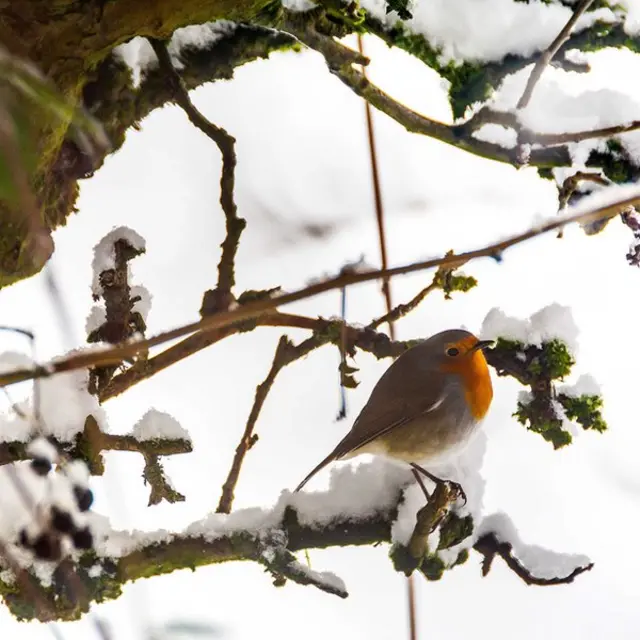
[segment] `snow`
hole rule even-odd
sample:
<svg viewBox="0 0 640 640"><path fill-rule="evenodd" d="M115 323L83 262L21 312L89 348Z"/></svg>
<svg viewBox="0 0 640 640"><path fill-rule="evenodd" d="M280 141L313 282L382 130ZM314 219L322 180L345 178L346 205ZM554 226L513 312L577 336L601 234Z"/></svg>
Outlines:
<svg viewBox="0 0 640 640"><path fill-rule="evenodd" d="M465 504L459 500L455 507L455 512L462 517L470 514L477 523L481 518L485 485L485 481L481 474L481 470L487 446L487 435L481 430L456 458L438 466L430 466L428 470L438 477L460 483L468 499ZM399 506L397 518L392 527L392 541L398 544L407 545L416 525L416 514L425 504L425 498L418 484L414 482L405 489L403 503ZM454 561L461 549L467 548L474 543L471 537L451 548L437 552L447 565ZM439 538L438 532L434 532L429 540L431 550L436 549ZM431 491L434 485L428 479L424 479L427 489Z"/></svg>
<svg viewBox="0 0 640 640"><path fill-rule="evenodd" d="M444 64L450 61L498 61L508 54L529 56L548 47L572 15L572 9L555 3L549 4L538 2L514 2L510 0L431 0L411 3L413 18L403 23L413 33L424 35L434 47L441 49L441 59ZM610 9L601 8L581 16L573 30L578 32L590 26L597 21L616 23L620 21ZM400 21L395 13L385 14L386 2L382 0L362 0L361 6L385 24L392 26Z"/></svg>
<svg viewBox="0 0 640 640"><path fill-rule="evenodd" d="M527 589L498 559L490 576L480 579L478 555L434 584L416 576L419 637L474 637L486 629L498 640L505 638L634 638L640 619L638 607L640 559L610 544L611 525L592 505L606 504L620 531L639 530L637 455L640 433L630 416L635 414L635 379L620 367L620 350L602 338L602 325L614 336L627 335L638 310L638 271L624 264L629 231L617 222L592 239L569 231L561 242L549 234L518 246L500 266L488 260L470 263L482 286L445 304L430 300L396 325L399 339L422 337L464 322L475 332L489 308L499 306L507 316L522 318L556 300L573 307L583 350L578 364L596 372L603 385L612 430L595 443L586 438L557 454L513 420L518 384L507 378L495 378L495 398L486 427L488 445L481 472L487 483L485 509L510 513L523 539L560 550L585 551L597 558L597 574L580 576L572 586ZM238 212L250 218L237 266L238 291L280 285L294 290L313 274L338 270L345 261L363 252L374 263L379 255L373 208L367 199L370 178L362 104L328 73L319 55L284 55L238 68L234 81L203 86L193 99L238 138ZM154 293L153 332L194 320L203 290L211 287L219 254L211 249L224 239L224 219L211 184L220 167L209 145L176 108L166 107L145 120L141 131L129 131L125 147L81 187L80 213L56 233L56 259L73 316L83 319L88 309L90 248L106 230L124 221L139 230L160 253L144 261L145 283ZM236 637L275 636L290 640L304 630L308 640L322 640L339 628L355 629L355 635L377 640L401 634L406 625L406 581L390 567L386 546L311 551L312 559L344 576L353 595L348 607L338 600L289 583L284 597L253 563L232 563L140 582L125 589L121 600L95 607L113 623L118 640L140 640L130 611L141 625L173 617L212 618ZM184 504L147 509L148 492L139 480L141 461L137 454L108 453L105 478L96 478L96 506L118 529L178 531L213 508L256 389L268 369L281 329L263 329L223 342L153 377L105 406L112 424L124 431L161 398L165 409L191 429L195 453L171 458L171 472L189 497ZM557 204L555 185L538 179L534 171L487 162L405 131L374 111L387 220L390 263L401 264L454 249L472 248L528 226L535 212L554 217ZM345 428L333 424L336 404L336 351L328 348L281 372L258 423L261 440L248 456L237 491L236 508L274 504L283 487L292 487L339 439ZM414 64L372 39L365 39L375 75L405 91L406 104L424 105L424 112L444 120L450 115L436 75ZM62 350L35 278L0 290L4 322L34 325L51 355ZM365 321L384 312L378 282L349 290L349 320ZM350 409L355 413L389 363L358 352L360 388L350 392ZM329 317L338 311L339 296L335 292L299 304L300 313ZM424 277L409 276L392 280L394 302L404 302L425 284ZM296 220L332 223L332 233L318 242L296 234ZM13 621L3 609L0 629L13 640L31 640L37 628ZM82 621L64 626L65 639L76 640L90 636ZM328 468L310 486L317 488L332 475ZM170 223L178 211L183 217L179 235ZM621 76L632 90L633 67ZM629 342L629 359L638 357L638 347ZM593 287L601 278L606 263L606 286ZM246 602L254 603L255 615L246 616ZM211 592L216 592L216 610L210 608ZM612 82L619 67L608 66Z"/></svg>
<svg viewBox="0 0 640 640"><path fill-rule="evenodd" d="M99 405L97 399L88 392L88 374L86 370L75 370L68 372L55 374L38 380L39 400L38 412L41 419L41 431L43 435L51 435L60 442L69 442L84 429L85 419L92 414L100 424L105 424L104 411ZM35 428L35 414L32 396L25 401L19 402L17 405L23 415L17 415L12 411L8 414L0 414L0 442L8 442L12 441L27 442ZM88 350L82 349L67 354L80 353Z"/></svg>
<svg viewBox="0 0 640 640"><path fill-rule="evenodd" d="M590 374L582 374L577 380L575 384L568 384L562 385L557 388L558 393L559 393L576 398L583 395L594 396L602 396L602 391L600 386L594 377Z"/></svg>
<svg viewBox="0 0 640 640"><path fill-rule="evenodd" d="M101 305L93 305L86 319L85 324L85 330L87 335L100 327L105 323L106 319L106 312L105 308Z"/></svg>
<svg viewBox="0 0 640 640"><path fill-rule="evenodd" d="M0 354L0 374L5 374L17 370L32 368L34 364L32 359L24 353L9 351Z"/></svg>
<svg viewBox="0 0 640 640"><path fill-rule="evenodd" d="M566 577L575 569L590 564L590 559L584 555L559 553L534 545L527 545L521 539L517 529L509 517L503 513L495 513L483 520L477 530L475 537L479 538L492 532L500 542L506 542L511 544L513 548L513 554L534 577L546 579L557 577Z"/></svg>
<svg viewBox="0 0 640 640"><path fill-rule="evenodd" d="M218 21L205 23L200 25L191 25L175 30L167 47L173 63L176 68L180 69L182 66L180 59L180 53L182 49L189 48L201 49L206 48L224 37L232 34L236 28L236 24L226 20L220 20Z"/></svg>
<svg viewBox="0 0 640 640"><path fill-rule="evenodd" d="M344 581L334 573L325 571L317 571L306 565L298 561L289 563L289 567L294 571L292 572L305 576L314 583L317 584L325 585L335 592L341 592L346 594L347 590Z"/></svg>
<svg viewBox="0 0 640 640"><path fill-rule="evenodd" d="M113 229L102 238L94 247L94 258L92 264L93 276L92 291L96 296L101 295L102 291L99 279L100 274L104 271L115 268L115 251L114 246L117 241L122 240L126 241L131 247L141 252L146 251L146 243L145 239L133 230L125 226L121 226Z"/></svg>
<svg viewBox="0 0 640 640"><path fill-rule="evenodd" d="M509 316L498 308L491 309L483 321L480 337L484 339L493 339L502 338L540 347L545 342L549 342L555 339L562 341L573 354L577 353L578 345L578 330L570 308L556 303L552 303L534 314L528 319L520 319Z"/></svg>
<svg viewBox="0 0 640 640"><path fill-rule="evenodd" d="M393 507L397 502L398 496L404 485L411 481L412 476L407 465L395 463L375 456L373 461L359 464L340 463L330 466L329 491L311 492L307 489L293 494L287 492L282 496L297 511L300 524L311 526L324 526L338 516L358 518L366 517Z"/></svg>
<svg viewBox="0 0 640 640"><path fill-rule="evenodd" d="M133 437L140 441L144 441L160 439L168 440L175 439L179 439L191 442L190 435L179 423L176 419L167 413L153 409L149 409L135 425L132 432Z"/></svg>
<svg viewBox="0 0 640 640"><path fill-rule="evenodd" d="M484 141L496 144L508 149L516 148L517 144L517 134L515 130L504 126L492 123L484 125L472 134L474 138Z"/></svg>
<svg viewBox="0 0 640 640"><path fill-rule="evenodd" d="M64 465L64 470L65 474L69 479L73 485L84 487L87 487L89 483L89 470L85 462L81 460L72 460Z"/></svg>
<svg viewBox="0 0 640 640"><path fill-rule="evenodd" d="M3 489L0 495L0 540L9 541L16 539L21 529L34 522L34 517L31 511L31 503L37 504L45 497L46 493L48 477L44 479L33 472L28 462L21 462L13 465L7 465L0 467L0 482ZM25 490L31 499L27 505L20 488Z"/></svg>
<svg viewBox="0 0 640 640"><path fill-rule="evenodd" d="M38 437L30 443L27 448L27 453L34 458L42 458L54 463L57 461L58 455L57 449L46 438Z"/></svg>
<svg viewBox="0 0 640 640"><path fill-rule="evenodd" d="M223 20L196 25L190 25L177 29L173 34L167 48L171 57L172 62L177 70L183 67L180 57L181 51L185 48L203 49L209 46L224 37L233 33L236 27L235 23ZM115 56L121 60L131 69L133 88L139 87L146 70L157 65L157 57L152 47L147 39L143 37L135 37L127 42L114 48L113 52Z"/></svg>
<svg viewBox="0 0 640 640"><path fill-rule="evenodd" d="M142 285L135 285L130 287L130 298L139 297L141 298L133 305L132 311L140 313L146 323L152 304L152 295L147 288Z"/></svg>
<svg viewBox="0 0 640 640"><path fill-rule="evenodd" d="M626 9L626 13L624 27L625 32L631 36L637 36L640 32L640 2L637 0L621 0L617 3Z"/></svg>
<svg viewBox="0 0 640 640"><path fill-rule="evenodd" d="M56 374L50 377L41 379L39 383L40 391L40 414L43 420L43 433L54 437L60 442L71 442L77 434L83 430L87 416L93 415L100 425L105 423L104 411L100 406L96 397L90 394L87 389L88 381L88 374L86 370L77 370L69 372Z"/></svg>
<svg viewBox="0 0 640 640"><path fill-rule="evenodd" d="M29 420L17 415L8 415L0 414L0 442L28 442L32 434L33 426Z"/></svg>
<svg viewBox="0 0 640 640"><path fill-rule="evenodd" d="M282 0L282 6L286 9L291 11L300 12L304 12L312 9L316 7L316 3L315 3L310 0Z"/></svg>

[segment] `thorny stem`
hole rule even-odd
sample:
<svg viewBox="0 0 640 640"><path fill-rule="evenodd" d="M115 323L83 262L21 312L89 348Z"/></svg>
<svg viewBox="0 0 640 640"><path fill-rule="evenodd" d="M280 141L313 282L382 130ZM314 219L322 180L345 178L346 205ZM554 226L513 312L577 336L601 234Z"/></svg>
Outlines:
<svg viewBox="0 0 640 640"><path fill-rule="evenodd" d="M567 216L559 217L508 238L475 250L417 262L384 270L372 270L360 273L348 272L316 283L296 291L258 300L228 311L222 311L205 317L198 321L167 331L145 340L130 342L115 347L94 352L78 354L53 361L48 364L26 369L20 369L0 375L0 386L5 386L32 379L92 366L116 363L139 352L189 334L202 330L203 334L246 320L256 318L276 307L312 297L322 293L355 284L372 281L384 276L396 276L442 266L452 268L458 268L471 260L484 257L500 258L505 250L530 239L574 223L594 222L611 216L623 209L640 204L640 194L636 194L607 205L602 205L586 211Z"/></svg>
<svg viewBox="0 0 640 640"><path fill-rule="evenodd" d="M593 0L581 0L575 9L571 17L549 47L542 54L536 63L530 75L524 91L516 106L518 110L524 109L529 103L536 85L543 73L545 68L551 61L562 45L570 36L571 31L580 17L588 8L592 4Z"/></svg>

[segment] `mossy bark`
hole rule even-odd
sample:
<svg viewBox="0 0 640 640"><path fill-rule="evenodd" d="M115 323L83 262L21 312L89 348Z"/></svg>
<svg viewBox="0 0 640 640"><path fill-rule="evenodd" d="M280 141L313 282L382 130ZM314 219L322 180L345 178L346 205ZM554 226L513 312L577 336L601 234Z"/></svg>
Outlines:
<svg viewBox="0 0 640 640"><path fill-rule="evenodd" d="M166 100L150 91L134 91L128 71L111 57L112 48L136 36L169 37L178 27L221 19L239 22L261 21L273 8L273 0L141 0L132 3L127 0L53 0L49 3L38 0L0 0L0 44L11 52L32 62L50 79L67 100L76 105L89 97L99 119L105 118L107 133L116 137L112 141L116 149L123 141L125 129ZM68 122L43 118L37 122L37 165L33 173L33 187L40 203L42 219L47 229L51 230L64 223L73 210L78 193L78 179L91 175L95 167L68 137ZM0 288L39 271L48 257L40 255L35 260L33 251L28 251L27 225L17 208L0 202ZM264 49L249 47L239 64L264 54ZM280 42L268 43L274 48L291 46L291 40L281 36ZM230 76L228 64L222 65L219 74ZM120 110L129 100L130 112ZM236 43L238 47L249 44L245 41Z"/></svg>

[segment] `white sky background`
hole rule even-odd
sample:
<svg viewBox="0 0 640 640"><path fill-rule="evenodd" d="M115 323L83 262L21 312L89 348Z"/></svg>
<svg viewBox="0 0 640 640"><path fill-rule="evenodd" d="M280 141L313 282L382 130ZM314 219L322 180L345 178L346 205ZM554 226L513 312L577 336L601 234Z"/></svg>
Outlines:
<svg viewBox="0 0 640 640"><path fill-rule="evenodd" d="M508 251L502 264L473 262L464 271L479 278L479 287L444 304L438 293L396 326L402 340L460 325L476 332L492 306L523 317L554 301L571 306L581 333L578 372L591 372L602 385L610 431L603 435L585 433L560 453L511 419L519 386L511 380L494 379L496 397L486 424L488 443L484 466L486 511L505 510L526 542L591 556L596 568L567 587L527 587L497 559L488 578L481 579L478 554L434 584L416 577L420 640L469 637L635 638L640 621L640 561L632 546L640 523L635 328L639 308L640 272L625 263L631 233L616 220L599 236L589 238L577 229L568 229L562 242L549 235ZM237 137L238 167L236 196L240 214L249 220L237 260L238 291L279 285L293 289L364 254L370 264L379 261L362 102L329 73L319 56L287 54L239 68L233 81L199 88L192 97L205 114ZM213 286L225 224L218 204L219 154L213 145L173 107L156 111L81 191L80 213L56 233L55 267L80 346L90 299L92 246L115 225L127 224L147 239L147 255L133 261L134 284L143 284L154 294L148 334L196 319L203 291ZM117 640L140 640L139 627L173 620L206 621L220 627L228 638L382 639L407 637L406 579L393 571L385 547L311 551L313 569L333 571L344 579L351 595L346 601L294 583L277 590L257 564L226 564L149 580L126 587L123 598L95 609L112 624ZM187 503L146 508L148 492L141 482L142 462L135 454L108 454L106 482L96 480L96 510L110 515L115 527L178 529L214 509L257 385L267 372L281 329L263 329L223 341L141 384L105 405L113 432L126 432L151 407L173 414L192 435L195 452L166 459L166 469ZM391 263L401 264L452 249L465 251L527 227L537 214L552 215L557 204L555 188L532 170L517 171L409 133L383 115L375 114ZM272 504L284 488L291 489L341 438L388 362L358 354L360 387L349 393L349 419L338 424L337 351L328 346L281 372L257 424L260 441L247 457L234 507ZM415 109L445 121L450 118L445 89L437 76L419 62L367 39L373 79ZM1 322L36 330L42 358L66 350L40 276L0 292ZM636 68L630 55L604 54L585 86L623 89ZM377 284L350 289L347 312L350 320L364 323L384 310ZM2 638L49 638L42 624L17 624L5 610L0 612ZM306 314L335 315L340 309L336 291L290 307ZM432 278L428 272L394 280L394 301L406 301ZM303 223L331 224L334 232L327 238L313 241L299 231ZM85 620L60 627L67 639L92 638L91 625ZM308 488L326 487L330 472L325 470ZM2 336L3 346L19 347L18 338ZM289 330L288 335L300 339L306 332Z"/></svg>

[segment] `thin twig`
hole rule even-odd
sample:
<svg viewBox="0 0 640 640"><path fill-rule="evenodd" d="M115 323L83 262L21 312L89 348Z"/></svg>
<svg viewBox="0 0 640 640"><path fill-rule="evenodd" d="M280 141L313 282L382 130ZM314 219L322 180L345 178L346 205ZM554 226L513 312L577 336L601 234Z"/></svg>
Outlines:
<svg viewBox="0 0 640 640"><path fill-rule="evenodd" d="M359 55L331 37L321 35L309 28L302 29L297 25L287 25L286 30L294 35L304 44L323 55L331 71L356 94L403 126L408 131L436 139L478 156L519 166L522 164L515 149L510 149L494 143L481 140L469 135L467 124L448 125L423 115L398 102L366 78L360 70L354 67L352 63L363 64ZM530 166L567 166L572 163L567 147L532 149L528 161Z"/></svg>
<svg viewBox="0 0 640 640"><path fill-rule="evenodd" d="M376 144L372 112L370 103L364 99L368 141L375 207L382 269L388 269L387 247L384 220L384 213L376 148ZM385 299L387 314L390 315L393 306L389 278L382 278L382 291ZM364 57L364 48L362 35L358 32L357 39L359 53ZM387 319L391 339L395 341L395 331L392 318ZM362 73L366 77L366 67L362 66Z"/></svg>
<svg viewBox="0 0 640 640"><path fill-rule="evenodd" d="M528 130L523 130L522 142L527 143L549 146L579 142L597 138L608 137L633 131L640 129L640 120L635 120L629 123L594 129L575 132L557 133L538 133Z"/></svg>
<svg viewBox="0 0 640 640"><path fill-rule="evenodd" d="M393 322L401 318L406 315L415 308L433 291L441 288L435 277L434 279L428 286L424 288L417 294L408 303L400 304L387 313L374 320L367 325L366 329L375 329L385 322Z"/></svg>
<svg viewBox="0 0 640 640"><path fill-rule="evenodd" d="M413 573L407 577L407 595L408 605L409 627L409 636L410 640L417 640L417 627L416 604L414 577Z"/></svg>
<svg viewBox="0 0 640 640"><path fill-rule="evenodd" d="M220 203L224 213L226 222L226 236L222 246L222 253L218 267L218 291L221 309L227 309L232 300L231 292L235 283L234 266L240 236L247 222L237 215L237 207L234 199L235 171L237 160L235 150L235 138L224 129L212 123L195 107L181 78L173 65L165 43L155 39L149 40L158 58L160 68L164 71L172 86L174 99L183 110L191 122L195 126L211 139L219 148L222 158L222 169L220 181Z"/></svg>
<svg viewBox="0 0 640 640"><path fill-rule="evenodd" d="M207 316L198 321L169 330L144 340L134 341L112 348L60 358L47 364L25 369L20 369L0 375L0 386L6 386L34 378L47 377L59 373L103 364L116 363L141 351L201 330L205 333L257 317L277 307L308 298L345 286L372 281L385 276L392 277L442 266L456 269L469 261L484 257L500 259L505 250L531 239L574 223L593 222L610 216L621 210L640 203L640 192L610 204L598 206L589 210L554 219L508 238L480 248L458 254L450 254L384 270L373 270L362 272L350 272L326 279L290 293L281 294L251 302L236 308Z"/></svg>
<svg viewBox="0 0 640 640"><path fill-rule="evenodd" d="M257 387L254 402L247 421L244 432L238 445L226 480L222 488L222 493L217 509L217 513L230 513L233 503L235 488L238 482L243 462L247 453L255 443L257 438L254 432L255 426L267 396L279 372L287 365L307 355L313 350L330 341L329 336L321 336L317 334L294 346L286 336L281 337L276 350L271 368L264 381Z"/></svg>
<svg viewBox="0 0 640 640"><path fill-rule="evenodd" d="M536 85L543 73L545 68L551 61L562 45L570 36L571 31L580 17L588 8L592 4L593 0L581 0L575 9L571 17L549 47L545 50L537 61L532 70L523 93L517 104L517 110L524 109L529 103Z"/></svg>
<svg viewBox="0 0 640 640"><path fill-rule="evenodd" d="M234 498L234 493L240 474L245 455L256 442L256 437L254 433L255 426L267 396L279 372L288 362L288 352L293 346L286 336L282 336L277 346L272 365L264 381L257 386L254 402L247 420L243 434L236 449L232 464L222 488L222 492L216 512L221 513L230 513Z"/></svg>
<svg viewBox="0 0 640 640"><path fill-rule="evenodd" d="M640 129L640 120L635 120L627 123L594 129L559 133L543 133L537 132L522 125L519 114L512 111L499 111L489 107L483 107L468 120L455 126L460 136L468 136L488 124L496 124L516 130L518 134L518 139L521 144L534 144L547 147L622 134Z"/></svg>
<svg viewBox="0 0 640 640"><path fill-rule="evenodd" d="M138 363L123 373L116 375L99 395L99 400L103 402L120 394L136 384L151 377L157 373L205 348L214 344L227 337L241 332L242 328L236 325L229 325L216 331L207 331L201 330L150 359ZM320 326L317 319L295 315L276 312L260 317L255 326L291 327L314 330Z"/></svg>
<svg viewBox="0 0 640 640"><path fill-rule="evenodd" d="M493 559L496 555L500 556L514 573L528 585L549 586L572 583L577 576L591 570L594 566L592 562L584 566L577 567L566 576L547 578L536 577L513 556L512 551L512 545L505 542L500 542L494 534L486 534L475 543L473 548L484 556L482 571L484 577L490 570Z"/></svg>

